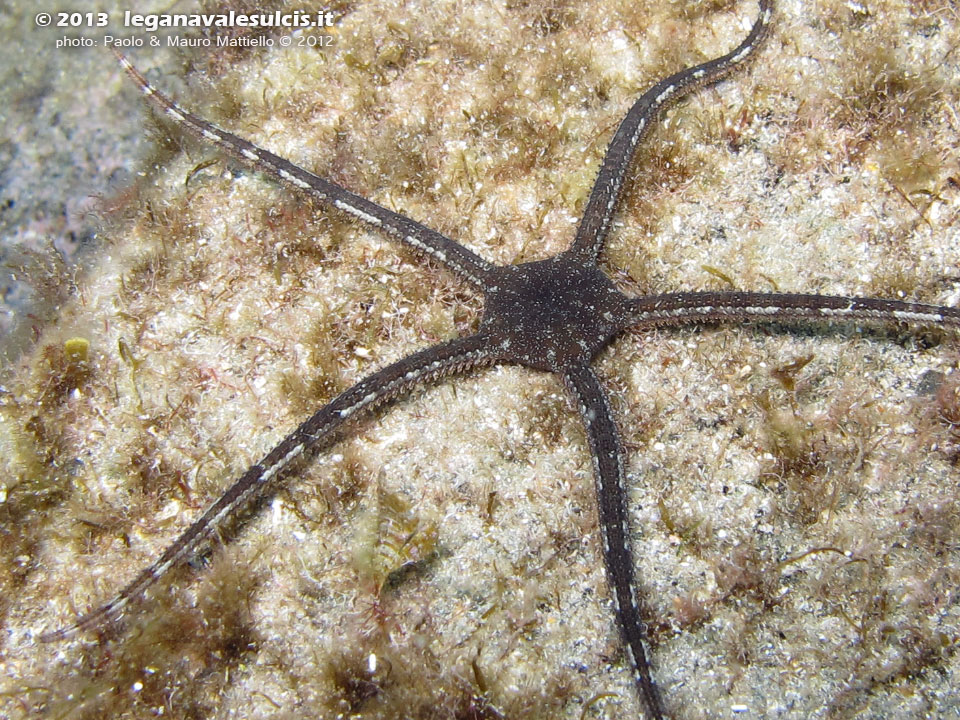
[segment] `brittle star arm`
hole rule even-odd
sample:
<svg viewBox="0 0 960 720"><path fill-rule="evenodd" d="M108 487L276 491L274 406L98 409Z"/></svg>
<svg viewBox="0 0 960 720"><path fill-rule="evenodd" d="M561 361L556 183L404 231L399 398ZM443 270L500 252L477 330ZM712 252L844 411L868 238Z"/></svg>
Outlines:
<svg viewBox="0 0 960 720"><path fill-rule="evenodd" d="M122 54L115 53L121 65L137 84L145 98L161 112L199 140L213 143L234 157L259 171L272 176L284 183L377 228L414 249L431 257L460 277L482 290L489 286L490 263L453 240L413 220L389 210L334 183L311 173L274 154L214 125L182 108L150 84Z"/></svg>
<svg viewBox="0 0 960 720"><path fill-rule="evenodd" d="M638 146L662 111L671 104L702 85L718 81L755 52L768 28L773 11L773 0L760 0L758 17L749 34L737 48L723 56L683 70L660 81L637 100L623 119L609 145L589 198L574 242L568 253L578 262L595 262L602 247L618 202L627 169L631 164Z"/></svg>
<svg viewBox="0 0 960 720"><path fill-rule="evenodd" d="M644 329L665 326L724 321L782 321L805 320L828 321L862 320L893 324L899 322L946 327L960 327L960 309L956 308L895 300L803 294L739 292L689 292L640 297L629 301L623 326Z"/></svg>
<svg viewBox="0 0 960 720"><path fill-rule="evenodd" d="M564 370L564 381L573 396L586 431L592 458L604 559L611 592L623 639L634 670L636 686L649 716L655 720L663 720L664 711L659 693L652 679L644 645L645 635L635 592L632 554L627 515L627 498L623 460L624 454L617 427L613 419L607 398L598 378L589 366L577 365Z"/></svg>
<svg viewBox="0 0 960 720"><path fill-rule="evenodd" d="M319 410L282 441L259 462L252 466L215 502L167 548L156 562L144 570L111 600L79 618L69 626L41 635L40 640L45 642L69 638L79 632L97 627L119 616L127 605L163 577L168 570L191 555L228 520L265 493L268 486L296 460L322 443L334 441L338 431L348 420L416 387L448 375L494 361L496 357L483 335L473 335L433 346L402 359L366 377Z"/></svg>

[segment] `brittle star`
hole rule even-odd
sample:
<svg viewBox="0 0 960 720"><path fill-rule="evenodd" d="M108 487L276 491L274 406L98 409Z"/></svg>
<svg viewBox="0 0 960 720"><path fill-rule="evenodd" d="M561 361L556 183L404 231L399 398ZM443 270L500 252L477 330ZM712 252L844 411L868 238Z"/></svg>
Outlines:
<svg viewBox="0 0 960 720"><path fill-rule="evenodd" d="M553 258L511 266L495 266L452 239L355 194L186 111L149 84L124 56L117 57L149 102L188 133L213 144L257 170L367 224L427 256L479 290L485 303L478 332L426 348L371 374L321 408L243 475L148 567L110 601L63 628L41 636L44 641L63 639L118 618L125 608L253 501L306 454L333 443L346 422L420 386L483 365L510 363L558 374L564 381L585 428L592 460L604 561L615 613L640 699L648 716L660 720L665 716L664 705L650 669L635 582L625 486L624 451L604 388L590 365L596 356L620 332L720 322L866 321L960 327L960 309L885 299L776 293L732 292L681 292L628 298L596 265L637 148L664 108L698 87L718 81L755 54L772 20L774 0L759 0L759 15L745 39L729 54L678 72L658 82L634 103L611 140L571 247Z"/></svg>

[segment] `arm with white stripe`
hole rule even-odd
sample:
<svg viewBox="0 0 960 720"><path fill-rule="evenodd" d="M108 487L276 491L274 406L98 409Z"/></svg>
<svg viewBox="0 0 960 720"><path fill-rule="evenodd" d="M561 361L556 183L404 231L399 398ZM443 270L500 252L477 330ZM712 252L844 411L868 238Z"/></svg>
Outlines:
<svg viewBox="0 0 960 720"><path fill-rule="evenodd" d="M609 145L589 198L573 245L568 253L581 262L594 262L601 249L618 202L627 169L632 162L638 145L648 132L658 116L665 108L700 86L718 81L755 52L768 28L773 10L773 0L760 0L758 17L749 34L738 47L726 55L676 73L659 82L636 101L622 121Z"/></svg>
<svg viewBox="0 0 960 720"><path fill-rule="evenodd" d="M636 685L648 716L654 720L663 720L664 712L659 693L652 679L644 645L646 641L644 626L635 592L634 574L627 506L628 502L623 462L624 452L605 392L597 376L588 365L569 367L564 373L564 381L574 400L585 428L592 457L604 560L612 599L616 607L621 633L630 659Z"/></svg>
<svg viewBox="0 0 960 720"><path fill-rule="evenodd" d="M173 567L192 555L238 511L262 497L270 484L297 460L313 449L334 442L339 430L348 420L406 392L417 386L496 360L493 351L484 348L486 341L482 336L473 335L434 346L409 356L372 374L342 393L303 423L256 464L252 466L214 503L169 546L157 561L143 571L111 600L65 627L42 635L40 639L45 642L69 638L81 631L92 629L120 616L127 605L156 583Z"/></svg>
<svg viewBox="0 0 960 720"><path fill-rule="evenodd" d="M138 86L146 99L161 112L198 139L211 143L252 167L379 229L396 239L436 260L460 277L481 289L485 289L492 266L476 254L449 238L419 223L387 209L336 184L313 174L254 144L220 128L182 108L150 84L136 68L120 53L116 53L119 62Z"/></svg>
<svg viewBox="0 0 960 720"><path fill-rule="evenodd" d="M884 299L796 294L736 292L693 292L689 293L675 293L632 299L624 326L640 329L712 322L777 321L786 322L798 320L825 321L861 320L882 323L908 322L912 324L960 328L960 309L949 307Z"/></svg>

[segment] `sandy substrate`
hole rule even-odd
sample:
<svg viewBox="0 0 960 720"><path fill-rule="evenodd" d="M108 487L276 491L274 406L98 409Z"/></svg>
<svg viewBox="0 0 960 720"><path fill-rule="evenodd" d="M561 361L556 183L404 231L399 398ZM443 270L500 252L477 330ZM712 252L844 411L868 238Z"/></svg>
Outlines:
<svg viewBox="0 0 960 720"><path fill-rule="evenodd" d="M161 552L230 482L334 394L392 360L476 326L481 300L453 277L348 217L314 205L157 121L103 47L75 50L76 67L88 67L79 100L59 99L94 126L132 122L146 140L128 173L96 206L96 245L79 266L50 261L31 281L40 305L0 386L0 715L5 717L622 718L640 714L617 634L600 561L590 462L579 423L556 378L517 368L493 368L445 381L375 413L290 479L209 560L175 572L117 626L51 645L35 638L107 599ZM960 686L960 478L956 424L960 421L957 339L937 332L843 328L712 328L620 337L598 360L627 446L636 564L648 611L654 672L672 718L948 718L960 712L948 689ZM155 84L201 116L462 242L493 262L512 263L548 257L568 246L608 139L632 100L663 75L726 52L744 36L757 11L754 2L336 3L333 27L294 35L291 46L215 48L138 48L128 54ZM958 118L960 16L949 1L820 2L780 2L774 30L754 64L672 108L640 153L602 262L620 289L633 293L730 288L869 295L960 305ZM19 43L50 43L22 9ZM95 157L125 157L127 152L107 145Z"/></svg>

